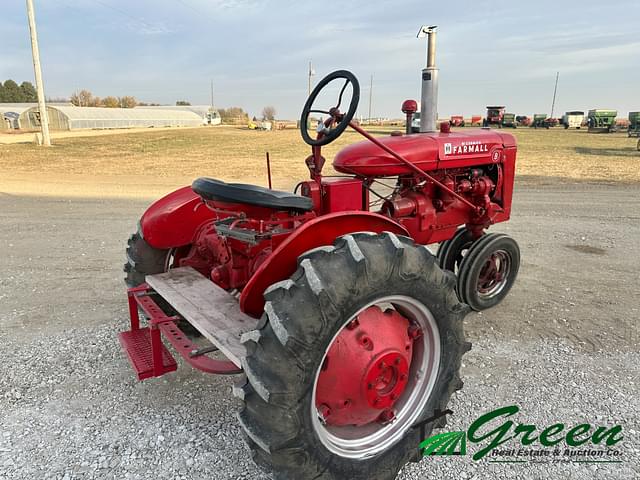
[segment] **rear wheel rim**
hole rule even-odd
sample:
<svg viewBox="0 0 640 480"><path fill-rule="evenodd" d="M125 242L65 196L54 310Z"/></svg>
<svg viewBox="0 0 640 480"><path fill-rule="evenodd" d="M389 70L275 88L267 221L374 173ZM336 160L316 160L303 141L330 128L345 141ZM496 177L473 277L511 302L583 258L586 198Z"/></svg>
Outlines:
<svg viewBox="0 0 640 480"><path fill-rule="evenodd" d="M322 444L331 452L345 458L361 459L376 455L386 450L403 438L421 415L435 387L441 359L440 336L435 317L425 305L413 298L401 295L393 295L380 298L364 306L343 324L326 348L315 375L310 410L313 429ZM422 330L422 336L414 342L411 366L406 387L394 406L395 418L386 424L372 423L362 426L334 426L324 424L322 415L316 407L316 389L321 368L328 352L336 339L346 326L362 312L373 305L390 305Z"/></svg>

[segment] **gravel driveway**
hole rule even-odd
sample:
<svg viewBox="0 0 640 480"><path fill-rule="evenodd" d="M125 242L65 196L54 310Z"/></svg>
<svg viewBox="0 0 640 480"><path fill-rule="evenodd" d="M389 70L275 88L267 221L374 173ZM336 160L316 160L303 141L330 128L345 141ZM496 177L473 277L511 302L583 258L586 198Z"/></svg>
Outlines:
<svg viewBox="0 0 640 480"><path fill-rule="evenodd" d="M4 255L0 295L0 478L15 479L55 478L226 479L267 479L252 463L234 417L236 402L230 392L234 377L207 376L182 364L177 373L141 383L137 382L117 342L116 333L124 328L127 315L121 272L124 244L146 203L127 201L20 197L0 194L0 248ZM640 308L638 281L640 266L640 188L635 186L559 185L551 186L518 186L512 221L495 229L512 234L520 243L523 261L520 276L508 299L497 308L466 318L466 334L475 346L465 357L462 372L465 387L453 397L448 430L465 430L481 413L515 403L521 408L516 420L543 428L557 422L569 424L623 425L624 440L618 446L624 462L614 464L546 463L502 464L471 460L471 456L430 457L406 468L398 478L512 479L627 479L640 478L639 422L640 338L637 322Z"/></svg>

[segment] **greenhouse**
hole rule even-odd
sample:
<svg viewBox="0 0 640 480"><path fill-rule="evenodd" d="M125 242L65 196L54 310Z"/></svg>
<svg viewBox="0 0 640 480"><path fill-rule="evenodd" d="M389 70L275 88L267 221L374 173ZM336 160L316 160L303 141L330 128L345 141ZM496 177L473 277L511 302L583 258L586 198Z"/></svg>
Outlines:
<svg viewBox="0 0 640 480"><path fill-rule="evenodd" d="M20 129L19 116L22 113L36 104L30 104L26 103L20 104L0 103L0 130L16 129Z"/></svg>
<svg viewBox="0 0 640 480"><path fill-rule="evenodd" d="M221 118L219 112L209 105L181 105L175 106L137 106L136 109L162 109L173 110L190 111L200 116L204 125L219 125L221 122Z"/></svg>
<svg viewBox="0 0 640 480"><path fill-rule="evenodd" d="M188 126L202 126L202 118L194 112L189 111L165 109L140 109L88 107L62 106L47 106L50 130L103 129ZM35 129L40 128L40 112L38 107L33 107L21 113L19 121L21 129Z"/></svg>

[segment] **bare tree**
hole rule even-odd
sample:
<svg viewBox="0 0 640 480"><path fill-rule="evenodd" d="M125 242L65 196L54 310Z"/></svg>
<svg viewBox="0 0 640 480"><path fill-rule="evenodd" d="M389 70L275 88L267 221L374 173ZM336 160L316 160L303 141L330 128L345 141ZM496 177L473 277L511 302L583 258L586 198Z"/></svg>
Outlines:
<svg viewBox="0 0 640 480"><path fill-rule="evenodd" d="M121 108L134 108L137 104L137 102L135 98L131 96L122 96L124 97L119 97L119 104Z"/></svg>
<svg viewBox="0 0 640 480"><path fill-rule="evenodd" d="M76 106L85 107L90 106L93 100L93 96L91 92L83 89L71 95L70 102Z"/></svg>
<svg viewBox="0 0 640 480"><path fill-rule="evenodd" d="M247 113L243 109L239 107L231 107L226 109L219 109L218 111L221 117L222 123L229 124L246 124L249 118Z"/></svg>
<svg viewBox="0 0 640 480"><path fill-rule="evenodd" d="M275 120L276 110L273 106L267 106L263 108L262 113L262 119L265 120L271 121Z"/></svg>
<svg viewBox="0 0 640 480"><path fill-rule="evenodd" d="M119 99L113 96L106 96L102 101L102 106L109 108L115 108L119 107Z"/></svg>

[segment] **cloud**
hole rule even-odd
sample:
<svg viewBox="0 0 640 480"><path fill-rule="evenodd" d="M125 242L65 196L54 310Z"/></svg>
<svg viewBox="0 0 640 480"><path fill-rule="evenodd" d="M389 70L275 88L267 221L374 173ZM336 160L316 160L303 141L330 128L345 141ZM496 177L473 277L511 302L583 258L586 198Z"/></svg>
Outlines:
<svg viewBox="0 0 640 480"><path fill-rule="evenodd" d="M620 1L615 8L604 8L600 1L573 1L542 0L507 4L486 0L459 0L453 5L416 0L387 1L367 0L309 2L272 0L91 0L40 0L36 6L47 91L62 95L83 87L99 95L133 93L148 101L171 103L181 97L196 103L209 102L209 80L214 79L217 104L239 105L255 113L272 102L283 117L296 118L307 91L307 64L313 59L317 81L335 68L347 68L361 78L364 98L368 97L369 75L374 74L373 114L398 116L402 99L419 96L419 77L425 55L425 42L414 37L421 23L439 24L437 63L440 69L441 114L480 112L488 102L504 102L521 112L549 109L555 72L560 71L559 101L572 110L583 102L612 104L620 110L637 95L632 80L640 74L636 29L640 2ZM3 2L0 28L5 34L0 52L0 77L29 78L33 73L23 2Z"/></svg>

